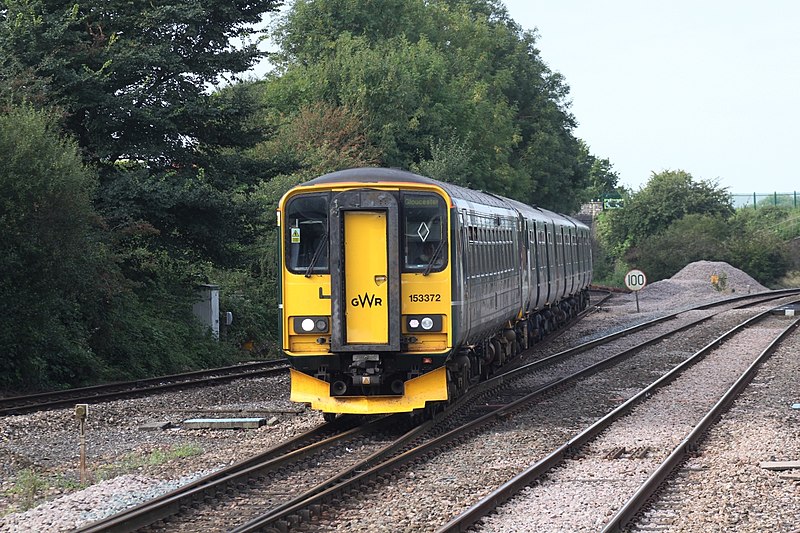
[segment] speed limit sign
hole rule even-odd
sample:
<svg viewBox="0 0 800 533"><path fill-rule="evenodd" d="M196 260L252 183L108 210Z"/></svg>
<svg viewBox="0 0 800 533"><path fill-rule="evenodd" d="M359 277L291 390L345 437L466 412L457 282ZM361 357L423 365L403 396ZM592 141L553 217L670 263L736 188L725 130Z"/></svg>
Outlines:
<svg viewBox="0 0 800 533"><path fill-rule="evenodd" d="M638 292L645 287L647 281L644 273L637 269L631 269L625 276L625 283L629 290L634 291L636 302L636 309L637 313L640 312L639 303Z"/></svg>
<svg viewBox="0 0 800 533"><path fill-rule="evenodd" d="M644 288L647 282L646 275L641 271L637 269L631 269L625 276L625 283L628 289L634 291L638 291Z"/></svg>

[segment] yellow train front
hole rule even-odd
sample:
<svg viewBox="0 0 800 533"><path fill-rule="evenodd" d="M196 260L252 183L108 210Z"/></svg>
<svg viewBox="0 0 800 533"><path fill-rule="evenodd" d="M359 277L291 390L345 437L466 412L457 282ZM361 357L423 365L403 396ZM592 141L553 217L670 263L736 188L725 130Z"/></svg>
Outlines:
<svg viewBox="0 0 800 533"><path fill-rule="evenodd" d="M281 239L281 267L280 293L282 345L292 367L291 400L307 403L326 414L377 414L416 411L459 396L551 331L564 326L588 304L592 269L590 229L575 219L498 196L460 187L400 170L365 168L330 173L294 188L282 198L278 210Z"/></svg>
<svg viewBox="0 0 800 533"><path fill-rule="evenodd" d="M281 268L280 295L282 347L291 364L291 400L306 403L326 414L326 419L337 413L358 414L408 412L424 408L426 403L448 399L448 389L445 362L453 349L451 311L450 208L448 196L433 180L408 178L414 174L388 169L352 169L323 176L288 191L277 208L281 239Z"/></svg>

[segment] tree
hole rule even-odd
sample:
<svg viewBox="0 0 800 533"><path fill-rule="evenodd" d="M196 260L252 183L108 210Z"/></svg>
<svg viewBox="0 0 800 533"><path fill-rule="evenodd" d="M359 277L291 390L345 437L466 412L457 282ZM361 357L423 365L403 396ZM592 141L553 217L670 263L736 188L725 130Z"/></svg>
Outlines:
<svg viewBox="0 0 800 533"><path fill-rule="evenodd" d="M11 108L0 116L0 159L3 163L0 179L0 297L4 309L0 316L0 344L3 352L0 384L32 387L60 385L74 381L84 374L93 374L100 363L89 347L90 334L86 318L95 302L105 300L113 289L113 275L106 269L111 265L96 224L98 219L91 205L97 177L83 165L75 142L60 137L57 121L44 113L25 108Z"/></svg>
<svg viewBox="0 0 800 533"><path fill-rule="evenodd" d="M721 217L696 214L689 214L671 223L662 233L641 241L639 245L629 250L625 257L627 263L633 265L647 273L649 279L654 280L669 278L688 264L700 260L723 261L727 260L726 244L731 236L731 228L728 220Z"/></svg>
<svg viewBox="0 0 800 533"><path fill-rule="evenodd" d="M800 235L798 211L783 207L770 206L756 210L748 208L738 209L729 222L732 236L726 244L728 262L745 271L763 284L772 285L780 279L792 265L792 258L790 252L790 243Z"/></svg>
<svg viewBox="0 0 800 533"><path fill-rule="evenodd" d="M205 336L191 314L194 284L208 281L209 264L232 267L247 259L257 231L251 220L259 206L249 195L267 171L244 151L262 139L265 133L257 115L260 105L250 83L236 83L219 90L217 84L234 81L261 57L254 25L281 3L277 0L218 0L147 3L89 0L88 4L38 0L6 0L0 8L0 106L8 112L16 102L51 110L60 118L51 124L53 136L58 127L77 143L78 153L97 173L97 189L72 182L61 191L84 191L94 203L92 238L101 244L94 248L90 238L74 269L67 256L61 279L41 267L27 282L39 284L24 301L30 306L19 315L37 317L39 335L47 335L47 347L28 338L28 345L13 344L19 359L36 363L17 367L14 379L46 386L77 382L102 376L134 377L220 362L226 348ZM53 282L51 299L34 297L37 290ZM24 184L33 172L32 168L8 177ZM64 276L74 270L83 273L71 286ZM9 268L21 260L11 253ZM62 372L66 360L75 364ZM63 192L65 199L78 192Z"/></svg>
<svg viewBox="0 0 800 533"><path fill-rule="evenodd" d="M413 1L298 0L276 30L278 69L266 81L264 94L274 125L291 119L302 109L322 100L333 107L343 106L364 117L369 144L377 149L383 165L418 169L438 178L503 194L556 209L576 208L579 200L574 193L585 187L586 174L577 162L579 144L572 134L575 123L567 108L568 89L561 76L550 71L538 55L534 34L522 32L499 3L485 0L435 1Z"/></svg>
<svg viewBox="0 0 800 533"><path fill-rule="evenodd" d="M608 158L601 159L591 154L588 146L583 140L579 141L580 149L579 163L586 169L589 184L586 190L585 200L597 200L605 198L622 198L622 193L618 185L619 177L617 172L613 170L613 166Z"/></svg>
<svg viewBox="0 0 800 533"><path fill-rule="evenodd" d="M187 251L195 257L233 264L244 216L239 204L230 201L230 194L243 186L253 185L253 176L245 161L231 153L256 144L262 137L261 129L251 121L258 105L244 83L215 93L208 89L226 79L233 80L265 54L258 50L256 23L281 3L277 0L208 0L201 2L185 0L151 3L90 0L86 3L7 0L0 12L0 94L8 101L25 101L55 107L62 113L64 129L76 137L85 159L98 169L100 180L98 208L111 227L127 233L138 227L154 228L148 237L167 249Z"/></svg>
<svg viewBox="0 0 800 533"><path fill-rule="evenodd" d="M606 213L599 222L599 234L605 245L615 257L621 258L627 250L640 244L645 240L661 234L675 221L689 214L703 215L728 219L734 212L730 195L727 190L718 188L714 181L704 181L696 182L689 173L679 170L654 173L646 185L637 193L632 194L626 199L625 208Z"/></svg>
<svg viewBox="0 0 800 533"><path fill-rule="evenodd" d="M275 10L278 0L208 0L202 3L186 0L172 0L168 3L101 2L93 0L84 3L7 0L0 14L0 55L3 59L3 84L11 97L25 97L19 93L20 81L32 75L41 82L38 90L47 100L64 110L67 129L74 134L93 162L113 163L121 159L144 161L151 165L195 164L204 147L236 145L237 140L224 134L236 122L238 110L228 101L208 92L208 86L218 83L224 73L236 74L248 70L263 53L258 50L253 25L259 23L264 13ZM246 41L242 46L234 45L233 39Z"/></svg>

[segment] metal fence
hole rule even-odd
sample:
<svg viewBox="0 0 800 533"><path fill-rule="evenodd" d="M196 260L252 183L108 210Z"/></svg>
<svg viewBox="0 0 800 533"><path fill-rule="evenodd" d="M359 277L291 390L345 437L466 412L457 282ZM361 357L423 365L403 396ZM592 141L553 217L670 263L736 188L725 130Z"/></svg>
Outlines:
<svg viewBox="0 0 800 533"><path fill-rule="evenodd" d="M780 193L776 192L767 194L756 193L748 194L732 194L733 203L735 208L751 207L756 209L760 207L777 206L781 206L797 208L800 204L798 201L798 191L790 193Z"/></svg>

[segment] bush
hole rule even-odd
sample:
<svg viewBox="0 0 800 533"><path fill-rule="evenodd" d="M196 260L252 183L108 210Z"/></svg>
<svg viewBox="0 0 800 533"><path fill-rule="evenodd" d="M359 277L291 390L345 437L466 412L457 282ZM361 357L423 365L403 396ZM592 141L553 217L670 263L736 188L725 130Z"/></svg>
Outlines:
<svg viewBox="0 0 800 533"><path fill-rule="evenodd" d="M104 366L88 346L89 331L85 319L86 310L107 293L105 268L109 266L108 255L101 241L101 233L93 224L97 219L92 207L92 198L96 183L95 175L83 165L75 143L58 135L57 121L49 115L22 107L11 109L0 117L0 158L4 167L0 177L0 297L4 309L0 316L0 344L3 354L0 364L0 386L19 388L59 387L79 381Z"/></svg>
<svg viewBox="0 0 800 533"><path fill-rule="evenodd" d="M650 280L655 281L671 277L689 263L700 260L724 261L726 254L725 243L730 234L727 222L721 217L698 215L687 215L671 224L664 232L645 240L638 246L630 250L625 258L628 263L646 272Z"/></svg>
<svg viewBox="0 0 800 533"><path fill-rule="evenodd" d="M196 284L206 281L200 268L188 259L180 259L180 252L159 250L148 238L156 233L148 224L133 224L111 236L92 206L96 175L83 165L75 143L58 135L58 121L45 113L15 107L0 117L0 158L5 166L0 175L0 292L4 312L0 314L0 388L13 391L55 389L89 384L102 380L120 380L223 364L236 358L235 349L212 338L192 315Z"/></svg>
<svg viewBox="0 0 800 533"><path fill-rule="evenodd" d="M216 271L210 276L221 286L220 297L220 312L229 311L233 313L233 323L226 329L223 340L234 346L252 351L259 355L274 354L279 350L278 330L279 318L276 297L276 279L267 273L257 277L250 273L243 271Z"/></svg>
<svg viewBox="0 0 800 533"><path fill-rule="evenodd" d="M744 232L737 237L729 240L726 246L726 253L727 261L733 266L746 272L762 284L766 286L774 286L779 279L785 275L790 265L786 245L779 237L772 233L761 231L752 231L748 234Z"/></svg>
<svg viewBox="0 0 800 533"><path fill-rule="evenodd" d="M107 381L128 379L186 371L192 369L224 365L236 359L236 351L228 345L217 341L206 327L199 323L192 313L192 305L197 300L196 285L207 281L198 265L171 257L165 251L151 251L143 247L137 247L122 255L127 281L102 309L104 313L91 340L92 348L105 359L107 369L101 377Z"/></svg>

